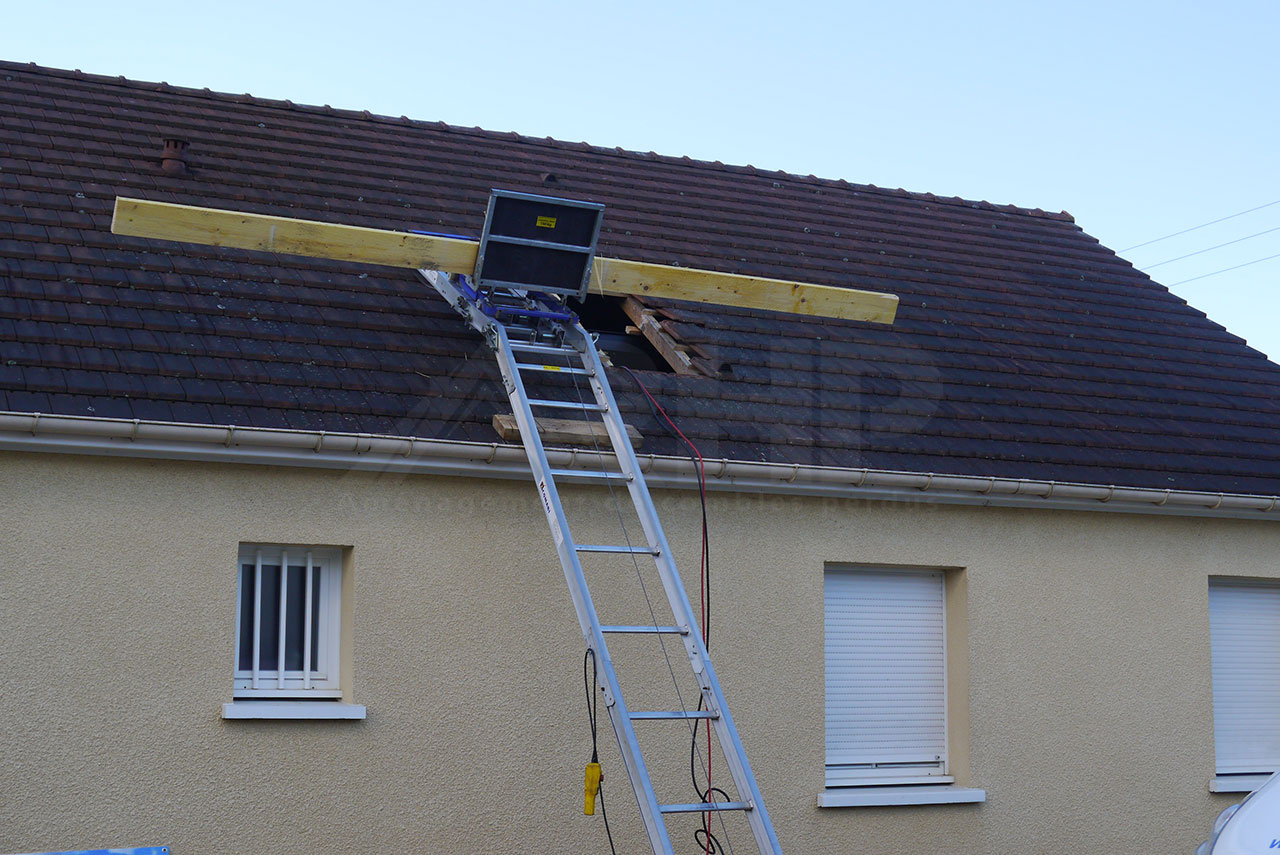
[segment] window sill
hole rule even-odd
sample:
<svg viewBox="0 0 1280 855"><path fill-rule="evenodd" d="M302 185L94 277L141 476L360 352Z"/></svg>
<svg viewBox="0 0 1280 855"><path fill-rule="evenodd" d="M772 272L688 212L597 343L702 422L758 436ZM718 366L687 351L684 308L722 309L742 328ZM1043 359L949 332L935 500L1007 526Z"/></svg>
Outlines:
<svg viewBox="0 0 1280 855"><path fill-rule="evenodd" d="M828 789L818 796L818 806L826 808L868 806L895 806L980 803L986 802L985 790L973 788L950 786L873 786L869 787L848 787Z"/></svg>
<svg viewBox="0 0 1280 855"><path fill-rule="evenodd" d="M1256 790L1272 777L1270 774L1259 774L1255 775L1220 775L1210 779L1209 784L1209 791L1216 793L1249 793Z"/></svg>
<svg viewBox="0 0 1280 855"><path fill-rule="evenodd" d="M221 714L223 719L235 720L254 719L297 720L362 720L366 718L366 707L362 705L319 701L239 701L223 704Z"/></svg>

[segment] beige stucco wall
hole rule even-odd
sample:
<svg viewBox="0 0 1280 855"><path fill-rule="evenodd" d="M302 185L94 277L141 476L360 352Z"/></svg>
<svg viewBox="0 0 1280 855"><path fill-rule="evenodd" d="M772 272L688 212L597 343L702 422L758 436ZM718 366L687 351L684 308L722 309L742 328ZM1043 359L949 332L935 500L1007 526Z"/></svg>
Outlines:
<svg viewBox="0 0 1280 855"><path fill-rule="evenodd" d="M532 486L519 482L50 455L0 454L0 541L4 546L0 647L0 851L169 843L175 854L389 852L607 852L600 821L581 816L581 773L590 751L581 678L581 638ZM1190 852L1229 799L1207 793L1213 762L1206 578L1212 574L1276 576L1279 527L1259 522L715 494L711 498L715 583L713 656L786 852L792 853ZM987 789L985 805L817 809L823 779L822 577L828 561L962 568L949 593L967 614L951 667L969 696L952 700L962 783ZM240 542L316 543L350 546L351 700L369 708L364 722L222 721L219 706L231 698L236 549ZM620 852L645 852L607 721L601 720L607 788ZM694 579L696 496L664 492L656 497L688 579ZM580 542L608 542L613 507L598 492L578 490L567 501L593 519L579 528ZM688 800L686 740L671 750L677 800Z"/></svg>

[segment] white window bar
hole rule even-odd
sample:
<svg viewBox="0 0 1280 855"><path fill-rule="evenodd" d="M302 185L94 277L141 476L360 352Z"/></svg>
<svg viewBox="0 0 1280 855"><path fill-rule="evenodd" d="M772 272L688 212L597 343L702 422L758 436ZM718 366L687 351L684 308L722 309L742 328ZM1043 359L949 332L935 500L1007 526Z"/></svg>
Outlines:
<svg viewBox="0 0 1280 855"><path fill-rule="evenodd" d="M340 619L340 556L331 550L304 546L244 545L239 559L241 592L236 617L237 654L235 688L244 697L300 697L305 692L307 696L340 697L338 678L338 627ZM267 637L267 609L281 624ZM302 659L295 668L292 661L294 635L301 635L297 651ZM280 575L274 589L269 574L278 570ZM274 652L276 663L268 667L269 651ZM246 664L242 661L252 653L252 663ZM294 579L291 565L299 572ZM279 607L272 598L280 596Z"/></svg>
<svg viewBox="0 0 1280 855"><path fill-rule="evenodd" d="M281 689L285 688L285 661L287 610L288 551L284 550L281 561L279 594L280 598L277 662L277 687Z"/></svg>
<svg viewBox="0 0 1280 855"><path fill-rule="evenodd" d="M304 615L303 652L302 666L304 689L312 689L311 662L312 603L313 577L312 552L308 550L306 554L306 568L304 584L305 598Z"/></svg>
<svg viewBox="0 0 1280 855"><path fill-rule="evenodd" d="M260 668L260 624L262 589L262 553L260 549L256 551L254 583L255 587L254 600L253 625L252 634L253 638L252 679L252 687L255 689L259 688Z"/></svg>

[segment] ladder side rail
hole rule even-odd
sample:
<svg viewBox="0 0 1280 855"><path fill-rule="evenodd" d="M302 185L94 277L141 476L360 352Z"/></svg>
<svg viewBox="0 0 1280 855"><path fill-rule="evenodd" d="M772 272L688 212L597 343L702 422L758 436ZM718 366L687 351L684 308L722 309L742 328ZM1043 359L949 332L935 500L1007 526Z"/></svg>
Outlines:
<svg viewBox="0 0 1280 855"><path fill-rule="evenodd" d="M562 325L577 340L576 348L590 376L592 390L604 410L603 419L650 546L660 551L656 557L663 584L685 640L687 653L708 703L719 715L712 722L739 795L749 794L751 809L745 812L760 852L764 855L781 855L781 849L701 636L694 611L678 575L666 538L593 341L585 330L575 322ZM615 704L605 701L655 855L669 855L673 850L621 695L598 621L577 556L568 537L557 546L572 596L575 592L575 573L586 598L573 597L589 645L595 640L598 672L603 674L606 691L614 695ZM495 346L522 439L531 437L534 447L526 440L525 449L537 481L544 479L563 531L568 529L542 446L504 328L483 313L451 282L452 276L436 271L420 270L429 283L489 341L501 341L501 349ZM583 607L592 608L584 617Z"/></svg>
<svg viewBox="0 0 1280 855"><path fill-rule="evenodd" d="M495 350L513 411L560 559L585 641L595 651L596 667L604 690L606 706L650 843L657 855L671 855L673 851L657 798L645 765L629 712L623 698L609 651L546 456L506 332L501 323L493 323L490 328Z"/></svg>
<svg viewBox="0 0 1280 855"><path fill-rule="evenodd" d="M629 476L628 485L649 544L660 552L656 557L667 594L674 609L678 609L675 621L692 629L683 638L690 662L709 703L719 716L712 721L738 794L748 798L752 806L746 815L760 852L781 855L781 848L703 641L695 613L682 583L637 458L625 431L622 418L594 344L584 328L574 323L572 328L584 349L584 360L591 373L589 380L598 401L606 410L604 419L622 472Z"/></svg>
<svg viewBox="0 0 1280 855"><path fill-rule="evenodd" d="M484 337L494 351L535 482L539 485L540 501L546 501L544 508L585 641L595 652L596 669L605 695L606 706L649 841L656 855L673 855L673 850L625 703L622 697L610 655L568 527L567 521L517 365L517 361L504 327L483 313L453 280L453 276L439 271L419 270L420 274ZM590 370L590 364L580 349L584 369ZM594 357L594 345L588 338L585 342Z"/></svg>

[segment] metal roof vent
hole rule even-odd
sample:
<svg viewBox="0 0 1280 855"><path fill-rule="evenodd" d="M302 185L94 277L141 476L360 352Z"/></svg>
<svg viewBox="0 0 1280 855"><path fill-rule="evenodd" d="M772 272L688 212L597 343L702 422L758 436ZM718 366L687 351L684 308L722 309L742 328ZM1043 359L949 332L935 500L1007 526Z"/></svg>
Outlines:
<svg viewBox="0 0 1280 855"><path fill-rule="evenodd" d="M185 175L188 170L186 159L186 151L189 144L187 140L174 136L167 136L162 138L161 169L166 175L177 176Z"/></svg>

